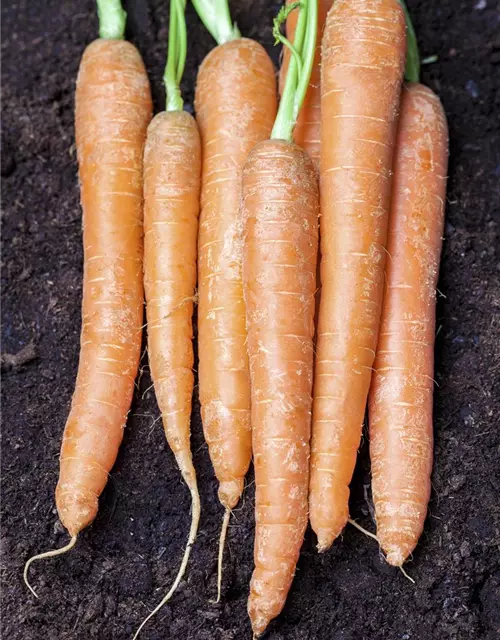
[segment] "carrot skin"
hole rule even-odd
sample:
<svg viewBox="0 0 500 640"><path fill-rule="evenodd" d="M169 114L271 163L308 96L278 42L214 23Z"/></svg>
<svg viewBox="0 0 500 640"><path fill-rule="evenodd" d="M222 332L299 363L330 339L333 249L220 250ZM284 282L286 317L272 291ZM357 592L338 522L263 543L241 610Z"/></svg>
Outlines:
<svg viewBox="0 0 500 640"><path fill-rule="evenodd" d="M392 160L401 84L405 59L405 24L403 11L397 0L336 0L327 17L322 44L321 153L320 191L321 203L321 290L315 375L309 507L311 524L318 537L318 549L324 552L341 532L347 521L349 489L360 439L378 334L382 300L387 222L390 197Z"/></svg>
<svg viewBox="0 0 500 640"><path fill-rule="evenodd" d="M242 206L246 227L244 254L244 287L247 312L248 342L252 388L252 421L256 492L256 527L254 553L255 567L251 581L248 608L254 633L259 636L283 608L294 574L307 522L308 503L309 447L312 395L314 319L319 205L317 179L313 164L305 152L296 145L282 140L267 140L254 147L245 166L242 187Z"/></svg>
<svg viewBox="0 0 500 640"><path fill-rule="evenodd" d="M432 417L436 289L443 232L448 154L448 136L446 120L440 101L431 90L419 84L410 84L403 89L394 170L388 238L385 293L378 346L369 398L370 444L373 495L377 525L377 536L390 564L400 566L414 549L422 532L426 516L431 487L433 436Z"/></svg>
<svg viewBox="0 0 500 640"><path fill-rule="evenodd" d="M250 383L246 341L247 337L242 279L243 228L240 209L242 168L250 151L259 142L269 137L276 115L277 103L274 67L265 50L255 41L242 38L218 46L209 53L199 69L195 99L195 107L203 145L202 189L199 237L198 294L199 387L203 427L215 473L220 484L219 497L225 507L231 509L236 505L242 493L244 480L251 458Z"/></svg>
<svg viewBox="0 0 500 640"><path fill-rule="evenodd" d="M142 251L142 170L144 141L152 110L149 82L141 57L133 45L125 41L99 39L89 45L83 55L77 80L75 125L83 215L84 268L81 343L78 374L70 412L64 432L60 460L60 475L56 491L56 501L60 519L71 535L75 535L94 519L98 508L98 498L104 487L116 458L132 397L139 362L143 316Z"/></svg>
<svg viewBox="0 0 500 640"><path fill-rule="evenodd" d="M173 451L182 474L190 489L197 487L190 446L190 424L194 375L193 370L194 362L192 317L197 274L196 270L197 238L201 173L201 144L196 122L189 113L181 111L159 113L149 125L144 157L144 244L144 279L147 307L148 349L151 373L168 443Z"/></svg>
<svg viewBox="0 0 500 640"><path fill-rule="evenodd" d="M328 11L332 5L332 0L318 0L318 35L314 63L306 96L298 117L293 136L294 141L306 151L313 161L315 167L319 175L320 154L321 110L321 38ZM283 91L291 53L288 47L283 48L283 61L280 69L279 80L280 95ZM289 15L286 22L286 32L288 40L293 41L299 12L296 8ZM295 0L287 0L288 5Z"/></svg>

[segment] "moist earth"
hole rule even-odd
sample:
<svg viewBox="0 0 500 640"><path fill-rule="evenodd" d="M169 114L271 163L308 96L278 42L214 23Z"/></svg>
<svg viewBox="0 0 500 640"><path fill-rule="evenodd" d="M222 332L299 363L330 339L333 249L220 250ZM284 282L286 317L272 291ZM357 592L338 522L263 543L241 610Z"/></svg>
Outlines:
<svg viewBox="0 0 500 640"><path fill-rule="evenodd" d="M68 555L33 566L31 577L41 599L35 600L22 583L22 565L31 554L66 544L68 537L58 520L54 502L60 440L71 397L78 362L82 268L81 226L73 120L75 79L83 49L98 33L93 0L13 0L2 2L2 190L3 208L2 307L3 431L2 464L2 521L3 637L13 640L127 639L173 581L186 542L190 521L190 497L164 439L145 354L120 454L101 499L99 515ZM350 526L329 552L318 556L312 531L307 532L295 579L284 612L269 626L268 640L493 640L500 637L500 437L500 259L498 252L500 209L500 6L496 0L408 0L424 57L437 55L437 61L423 67L423 81L440 95L449 119L451 148L445 234L437 316L435 414L435 461L432 498L424 534L407 570L415 584L384 562L374 541ZM202 520L187 576L173 599L142 633L148 639L238 640L252 637L245 606L252 564L254 486L250 471L245 497L232 518L224 564L223 598L215 605L218 534L222 516L215 480L201 428L198 395L195 389L191 442L201 491ZM161 79L167 44L168 3L164 0L127 0L128 36L140 49L149 72L157 111L164 107ZM273 47L271 24L279 4L262 0L233 1L230 8L243 34L259 40L278 64L279 50ZM187 14L189 39L188 59L182 90L190 111L197 68L214 43L189 6ZM366 433L352 485L351 513L366 529L374 530Z"/></svg>

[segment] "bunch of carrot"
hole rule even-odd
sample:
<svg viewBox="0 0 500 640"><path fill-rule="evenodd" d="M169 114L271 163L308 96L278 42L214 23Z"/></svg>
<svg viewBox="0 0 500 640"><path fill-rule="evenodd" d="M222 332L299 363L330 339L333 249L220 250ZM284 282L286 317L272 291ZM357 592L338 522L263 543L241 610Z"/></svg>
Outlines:
<svg viewBox="0 0 500 640"><path fill-rule="evenodd" d="M187 52L185 0L171 0L168 57L165 71L166 109L151 121L152 105L146 72L137 49L123 40L126 16L118 0L98 0L101 37L87 48L81 62L76 91L76 134L84 225L84 277L80 365L70 414L64 433L56 498L59 514L72 539L66 547L30 558L25 567L25 581L32 560L67 552L97 513L98 500L118 452L139 362L144 285L151 373L167 439L192 497L192 523L184 556L172 588L136 632L168 601L184 575L198 529L200 501L190 446L190 422L194 375L192 315L198 301L199 383L203 428L217 479L224 514L219 547L218 600L221 596L224 543L231 511L238 504L253 453L256 483L255 569L251 580L248 610L256 637L283 608L292 581L308 518L318 538L318 551L326 551L349 520L348 498L365 411L368 403L377 538L390 564L401 566L413 550L422 531L430 493L435 295L442 235L448 147L446 121L439 99L419 82L418 50L410 20L399 0L325 0L289 1L275 20L274 34L285 46L278 111L273 64L260 44L240 36L224 0L192 0L196 10L218 45L200 66L195 98L196 120L184 110L179 88ZM316 328L314 302L322 283ZM288 40L279 30L286 20ZM405 62L408 84L402 84Z"/></svg>

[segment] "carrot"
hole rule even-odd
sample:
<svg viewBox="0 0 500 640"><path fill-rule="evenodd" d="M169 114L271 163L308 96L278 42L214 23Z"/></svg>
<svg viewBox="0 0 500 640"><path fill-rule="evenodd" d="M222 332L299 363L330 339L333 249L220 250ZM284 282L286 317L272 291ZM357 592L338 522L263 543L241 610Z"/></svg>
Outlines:
<svg viewBox="0 0 500 640"><path fill-rule="evenodd" d="M188 541L180 568L172 587L156 608L144 620L135 634L135 640L143 627L170 599L185 573L191 550L196 538L200 515L200 500L190 446L190 423L194 380L193 367L194 363L192 318L195 295L197 239L201 172L201 144L198 129L193 116L184 111L179 86L184 70L186 54L185 0L171 0L170 7L168 59L164 75L166 94L166 110L156 115L148 128L144 159L144 279L146 298L149 361L157 400L161 413L166 436L192 497L192 518Z"/></svg>
<svg viewBox="0 0 500 640"><path fill-rule="evenodd" d="M255 568L251 579L248 609L255 637L263 633L269 623L283 608L294 574L308 518L307 494L308 490L309 446L312 398L314 320L319 203L317 179L313 164L306 152L292 141L293 128L308 86L314 54L316 37L317 5L314 0L303 0L293 45L296 53L290 63L284 92L270 140L259 143L252 151L244 167L242 187L242 208L245 221L244 268L244 291L246 303L251 382L253 444L256 488L255 507L256 527L254 549ZM287 13L282 10L275 22L275 32Z"/></svg>
<svg viewBox="0 0 500 640"><path fill-rule="evenodd" d="M387 248L390 256L386 266L386 281L380 333L369 399L370 443L373 494L379 542L390 564L401 566L416 546L424 526L431 489L430 477L432 465L433 431L432 419L436 289L443 232L448 152L448 136L446 119L439 99L431 90L418 83L418 66L413 65L413 74L406 73L413 82L403 88L399 126L394 163L394 173ZM412 60L418 60L418 48L409 28L409 51L417 51Z"/></svg>
<svg viewBox="0 0 500 640"><path fill-rule="evenodd" d="M322 44L321 155L320 191L321 205L321 276L322 288L319 314L314 396L309 507L311 524L318 537L318 551L325 551L344 528L348 517L349 484L352 478L365 410L377 340L383 291L385 249L391 181L391 167L401 84L405 57L405 29L404 14L397 0L336 0L327 17Z"/></svg>
<svg viewBox="0 0 500 640"><path fill-rule="evenodd" d="M294 141L308 153L319 174L320 152L320 131L321 119L320 115L321 89L321 38L328 11L332 5L333 0L318 0L318 41L309 86L294 131ZM280 94L283 92L291 51L285 46L283 54L283 60L280 70L279 80ZM293 40L297 22L298 11L291 11L286 22L286 32L288 40ZM292 4L294 0L287 0L287 4Z"/></svg>
<svg viewBox="0 0 500 640"><path fill-rule="evenodd" d="M29 566L34 560L61 554L73 547L79 532L95 518L98 508L98 498L107 483L109 473L116 459L133 393L140 355L143 311L142 256L142 158L147 125L151 118L152 106L149 83L140 54L133 45L123 40L126 16L117 0L99 0L100 38L89 45L83 55L77 80L75 125L83 215L84 269L81 344L78 374L70 412L64 431L60 459L60 474L56 492L56 501L59 517L71 537L70 543L61 549L34 556L25 565L24 576L26 583Z"/></svg>
<svg viewBox="0 0 500 640"><path fill-rule="evenodd" d="M265 50L255 41L243 38L231 23L227 3L223 0L214 8L209 0L198 0L193 3L203 21L219 45L209 53L199 69L195 97L195 108L203 146L202 190L199 237L198 289L199 392L204 433L219 486L219 499L225 510L219 548L218 596L220 600L224 542L231 511L239 501L243 490L244 479L251 460L250 385L242 278L243 227L239 209L242 169L252 146L269 137L276 113L276 85L273 65Z"/></svg>

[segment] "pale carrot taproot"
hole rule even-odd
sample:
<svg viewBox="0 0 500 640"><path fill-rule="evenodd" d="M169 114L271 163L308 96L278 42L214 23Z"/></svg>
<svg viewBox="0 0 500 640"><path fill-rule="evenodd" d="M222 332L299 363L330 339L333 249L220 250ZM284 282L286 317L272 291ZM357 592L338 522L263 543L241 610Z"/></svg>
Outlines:
<svg viewBox="0 0 500 640"><path fill-rule="evenodd" d="M187 42L184 0L170 0L168 57L164 75L166 94L166 110L156 115L148 127L144 158L144 282L145 286L149 363L156 396L167 440L174 454L183 478L191 494L192 514L189 536L180 567L171 588L161 601L143 621L134 636L136 639L146 623L169 601L185 574L192 546L196 538L200 516L200 499L190 445L192 397L194 384L194 359L192 318L195 298L198 219L201 176L201 143L197 125L192 115L184 111L179 86L185 66Z"/></svg>
<svg viewBox="0 0 500 640"><path fill-rule="evenodd" d="M430 477L433 460L433 408L436 293L443 230L448 156L448 135L446 119L440 100L431 90L419 84L418 51L414 34L409 28L409 39L407 75L413 81L403 88L396 150L388 237L385 292L377 352L369 398L370 452L372 472L372 485L378 540L390 564L401 566L414 549L423 530L431 489Z"/></svg>
<svg viewBox="0 0 500 640"><path fill-rule="evenodd" d="M240 208L242 169L250 151L259 142L269 137L276 113L277 103L275 74L272 62L262 46L253 40L243 38L231 23L227 3L219 3L217 10L208 2L197 0L193 5L219 45L207 55L199 70L195 96L196 116L202 138L203 158L198 267L198 296L199 390L203 428L210 456L219 485L219 498L225 510L220 543L217 599L220 599L222 556L229 515L240 499L252 455L250 413L250 383L242 276L243 229Z"/></svg>
<svg viewBox="0 0 500 640"><path fill-rule="evenodd" d="M271 139L257 145L250 154L243 171L242 208L245 222L244 265L244 288L247 318L252 400L252 430L256 488L255 513L254 571L251 579L248 609L255 638L263 633L269 623L282 610L292 582L308 518L309 445L312 401L314 321L319 203L317 177L312 162L306 152L292 141L293 128L308 86L314 54L316 34L316 0L303 0L294 43L299 60L291 60L281 103ZM275 29L286 14L280 12Z"/></svg>
<svg viewBox="0 0 500 640"><path fill-rule="evenodd" d="M392 159L405 57L405 23L403 11L397 0L336 0L328 14L322 42L321 109L321 158L320 181L321 215L321 292L315 373L309 506L311 525L318 538L318 550L325 551L340 533L347 522L349 489L360 439L377 342L382 301L388 212L390 203Z"/></svg>
<svg viewBox="0 0 500 640"><path fill-rule="evenodd" d="M63 549L33 557L26 563L24 575L27 584L27 572L32 561L64 552L73 546L80 531L91 523L97 513L99 496L104 488L117 455L132 398L140 354L143 317L142 170L144 141L152 110L149 82L140 54L133 45L123 40L125 15L118 0L100 0L98 4L100 23L100 38L89 45L83 55L77 79L75 126L83 218L84 267L81 342L78 374L70 412L64 431L60 457L60 475L56 490L56 501L59 517L73 540Z"/></svg>

